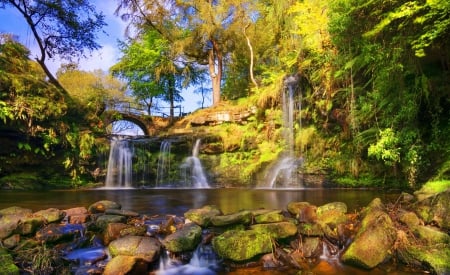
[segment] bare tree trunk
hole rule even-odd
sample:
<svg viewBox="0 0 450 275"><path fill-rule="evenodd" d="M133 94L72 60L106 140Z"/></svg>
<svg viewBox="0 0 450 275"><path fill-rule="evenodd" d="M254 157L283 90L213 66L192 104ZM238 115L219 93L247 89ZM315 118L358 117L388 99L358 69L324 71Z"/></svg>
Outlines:
<svg viewBox="0 0 450 275"><path fill-rule="evenodd" d="M213 105L217 105L222 100L220 99L221 93L221 89L222 67L222 62L223 62L221 53L219 49L218 45L216 41L212 41L213 45L212 49L209 52L208 60L209 66L209 71L212 84L213 96ZM216 64L216 60L217 62L217 67Z"/></svg>
<svg viewBox="0 0 450 275"><path fill-rule="evenodd" d="M253 50L250 39L249 38L246 33L246 29L250 26L250 24L246 24L248 25L244 27L243 32L245 37L247 41L247 44L249 48L250 52L250 62L249 71L251 80L255 87L258 88L258 85L254 77L253 71L254 61L254 55Z"/></svg>

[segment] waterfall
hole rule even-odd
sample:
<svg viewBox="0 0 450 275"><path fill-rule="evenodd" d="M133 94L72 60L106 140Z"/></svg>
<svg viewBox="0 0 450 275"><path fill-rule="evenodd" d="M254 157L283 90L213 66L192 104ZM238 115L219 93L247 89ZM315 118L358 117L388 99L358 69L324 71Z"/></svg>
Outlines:
<svg viewBox="0 0 450 275"><path fill-rule="evenodd" d="M134 150L133 143L129 140L125 138L119 136L111 139L110 144L110 151L107 170L106 180L105 187L110 188L132 188L132 159Z"/></svg>
<svg viewBox="0 0 450 275"><path fill-rule="evenodd" d="M277 162L269 168L266 175L266 179L263 183L258 185L258 187L268 188L287 187L301 187L298 181L297 172L298 167L303 161L301 158L296 160L295 153L295 142L294 123L295 111L294 106L295 100L294 93L299 81L298 76L288 76L284 82L285 88L282 93L283 127L283 138L286 143L286 147ZM301 108L301 102L298 107Z"/></svg>
<svg viewBox="0 0 450 275"><path fill-rule="evenodd" d="M163 140L161 143L159 156L158 159L157 174L156 183L156 187L159 187L164 185L165 184L170 182L170 162L171 144L171 140Z"/></svg>
<svg viewBox="0 0 450 275"><path fill-rule="evenodd" d="M201 139L197 139L194 146L192 150L192 155L185 160L181 166L182 176L184 175L184 180L186 183L190 181L193 188L210 188L206 177L200 160L198 157L201 143ZM190 180L188 178L188 170L190 173Z"/></svg>

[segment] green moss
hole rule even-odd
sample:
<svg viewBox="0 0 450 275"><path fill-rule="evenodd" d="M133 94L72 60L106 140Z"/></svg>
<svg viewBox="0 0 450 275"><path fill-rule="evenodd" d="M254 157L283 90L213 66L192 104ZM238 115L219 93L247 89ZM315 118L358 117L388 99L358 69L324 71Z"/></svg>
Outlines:
<svg viewBox="0 0 450 275"><path fill-rule="evenodd" d="M19 274L19 268L15 265L12 257L5 249L1 248L0 249L0 275L12 275Z"/></svg>
<svg viewBox="0 0 450 275"><path fill-rule="evenodd" d="M444 191L450 188L450 180L441 180L437 181L430 181L424 184L419 191L419 192L428 193L439 193Z"/></svg>

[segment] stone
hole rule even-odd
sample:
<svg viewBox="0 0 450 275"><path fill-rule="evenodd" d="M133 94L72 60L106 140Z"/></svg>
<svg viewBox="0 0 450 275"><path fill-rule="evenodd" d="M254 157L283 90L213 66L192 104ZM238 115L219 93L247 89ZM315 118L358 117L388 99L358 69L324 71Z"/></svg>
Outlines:
<svg viewBox="0 0 450 275"><path fill-rule="evenodd" d="M436 228L429 226L416 226L413 231L415 236L420 239L424 241L425 241L425 243L429 245L446 244L450 244L450 236L446 233L442 232Z"/></svg>
<svg viewBox="0 0 450 275"><path fill-rule="evenodd" d="M62 211L58 209L54 208L48 208L50 209L42 210L38 211L33 214L35 216L42 216L44 219L46 223L50 223L57 222L63 219L65 215L66 214Z"/></svg>
<svg viewBox="0 0 450 275"><path fill-rule="evenodd" d="M254 230L248 230L242 231L230 230L216 237L211 241L215 252L221 257L225 259L229 259L235 261L241 261L248 260L258 255L270 252L272 252L272 240L269 234L258 232Z"/></svg>
<svg viewBox="0 0 450 275"><path fill-rule="evenodd" d="M85 231L85 227L80 224L50 224L37 231L35 236L36 240L40 241L51 242L57 242L61 240L72 239L75 237L79 237L83 235Z"/></svg>
<svg viewBox="0 0 450 275"><path fill-rule="evenodd" d="M117 239L120 237L121 237L120 231L127 228L132 227L132 225L128 225L124 223L108 223L104 232L104 238L103 236L104 244L107 245L112 241Z"/></svg>
<svg viewBox="0 0 450 275"><path fill-rule="evenodd" d="M18 226L20 221L22 217L21 215L5 215L0 217L0 240L1 240L10 236L11 236Z"/></svg>
<svg viewBox="0 0 450 275"><path fill-rule="evenodd" d="M218 215L222 215L222 212L217 207L209 205L206 206L201 207L203 208L196 209L192 209L184 213L184 217L190 221L191 221L203 227L209 226L211 218Z"/></svg>
<svg viewBox="0 0 450 275"><path fill-rule="evenodd" d="M21 219L21 220L15 231L16 232L22 235L26 235L35 234L38 229L42 227L45 222L45 220L43 216L38 216L30 215L32 216L27 216Z"/></svg>
<svg viewBox="0 0 450 275"><path fill-rule="evenodd" d="M128 210L116 209L106 209L105 212L105 214L118 215L124 216L127 217L138 217L139 215L139 213L132 211Z"/></svg>
<svg viewBox="0 0 450 275"><path fill-rule="evenodd" d="M260 214L255 216L254 219L256 223L267 223L280 222L284 220L284 216L281 214L281 210L275 210L269 212Z"/></svg>
<svg viewBox="0 0 450 275"><path fill-rule="evenodd" d="M399 213L399 221L406 225L411 229L419 225L420 225L421 221L418 217L414 212L405 211Z"/></svg>
<svg viewBox="0 0 450 275"><path fill-rule="evenodd" d="M303 222L310 223L315 222L317 219L317 207L308 203L309 202L290 202L287 206L288 212L295 216L299 221L299 222Z"/></svg>
<svg viewBox="0 0 450 275"><path fill-rule="evenodd" d="M103 213L108 209L121 209L121 205L119 203L112 201L106 200L102 200L91 204L88 208L88 210L89 212L94 214L99 213Z"/></svg>
<svg viewBox="0 0 450 275"><path fill-rule="evenodd" d="M226 215L219 215L211 217L211 224L215 226L226 226L234 224L249 224L252 220L252 215L250 211L244 210L245 211L240 211L232 214Z"/></svg>
<svg viewBox="0 0 450 275"><path fill-rule="evenodd" d="M250 226L250 229L254 230L256 232L267 234L273 238L276 239L281 239L293 236L298 233L297 232L297 226L294 224L290 222L277 222L279 223L261 224L257 224Z"/></svg>
<svg viewBox="0 0 450 275"><path fill-rule="evenodd" d="M120 256L115 257L108 262L104 270L103 275L110 275L133 274L148 274L148 263L137 257L122 255L118 255Z"/></svg>
<svg viewBox="0 0 450 275"><path fill-rule="evenodd" d="M348 218L345 213L344 213L340 210L336 209L332 209L323 212L319 215L317 217L317 223L322 225L326 225L330 226L334 228L338 226L339 224L343 224L347 222Z"/></svg>
<svg viewBox="0 0 450 275"><path fill-rule="evenodd" d="M13 207L10 207L3 209L0 210L0 216L7 215L28 215L32 214L32 210L30 209L15 206L11 206Z"/></svg>
<svg viewBox="0 0 450 275"><path fill-rule="evenodd" d="M368 269L371 269L382 263L391 252L397 236L397 231L390 217L385 212L379 209L383 208L381 202L375 201L375 203L371 203L367 209L365 216L357 233L354 240L341 256L341 259L344 263ZM371 205L375 206L372 209L370 206Z"/></svg>
<svg viewBox="0 0 450 275"><path fill-rule="evenodd" d="M347 206L345 203L341 202L332 202L318 207L316 213L317 211L317 216L319 217L328 211L336 211L344 213L344 214L347 213Z"/></svg>
<svg viewBox="0 0 450 275"><path fill-rule="evenodd" d="M63 212L68 220L69 223L74 224L80 224L85 223L91 220L91 217L88 211L85 207L74 207L76 208L72 208L64 210L63 211Z"/></svg>
<svg viewBox="0 0 450 275"><path fill-rule="evenodd" d="M13 257L7 252L7 250L0 247L0 274L9 275L18 275L20 274L19 269L14 263Z"/></svg>
<svg viewBox="0 0 450 275"><path fill-rule="evenodd" d="M156 260L160 254L161 246L160 242L154 238L142 236L126 236L113 241L108 245L108 249L112 257L115 257L119 255L132 256L142 259L147 262L152 262Z"/></svg>
<svg viewBox="0 0 450 275"><path fill-rule="evenodd" d="M448 275L450 271L450 246L446 245L429 246L411 245L407 245L399 249L398 254L402 261L407 264L415 266L422 264L425 268L432 267L430 268L435 272L431 272L434 274L443 275Z"/></svg>
<svg viewBox="0 0 450 275"><path fill-rule="evenodd" d="M301 250L303 257L310 258L315 257L319 257L322 253L323 247L320 238L316 237L305 237L307 238L303 238L299 248Z"/></svg>
<svg viewBox="0 0 450 275"><path fill-rule="evenodd" d="M303 235L312 237L315 236L323 236L324 234L324 233L320 224L314 223L302 223L298 225L298 232Z"/></svg>
<svg viewBox="0 0 450 275"><path fill-rule="evenodd" d="M194 223L186 224L175 232L165 237L162 243L168 251L173 252L178 252L191 251L195 249L201 240L202 232L202 228L198 225Z"/></svg>
<svg viewBox="0 0 450 275"><path fill-rule="evenodd" d="M108 224L111 223L124 223L126 222L126 218L125 216L113 215L101 215L103 216L99 216L95 222L96 227L102 230L105 230Z"/></svg>
<svg viewBox="0 0 450 275"><path fill-rule="evenodd" d="M17 246L19 243L21 239L20 235L19 234L15 234L3 240L2 245L3 243L3 246L9 249L11 249Z"/></svg>

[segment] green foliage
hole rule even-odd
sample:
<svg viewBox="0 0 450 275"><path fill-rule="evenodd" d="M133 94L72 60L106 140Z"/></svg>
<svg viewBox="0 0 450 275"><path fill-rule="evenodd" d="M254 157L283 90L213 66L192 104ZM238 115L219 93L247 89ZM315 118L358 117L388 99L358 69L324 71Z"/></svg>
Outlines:
<svg viewBox="0 0 450 275"><path fill-rule="evenodd" d="M391 128L387 128L383 130L380 130L379 134L379 138L376 144L370 145L368 149L368 155L376 158L383 161L386 165L390 166L394 165L400 161L400 154L399 141L397 136L395 132Z"/></svg>

